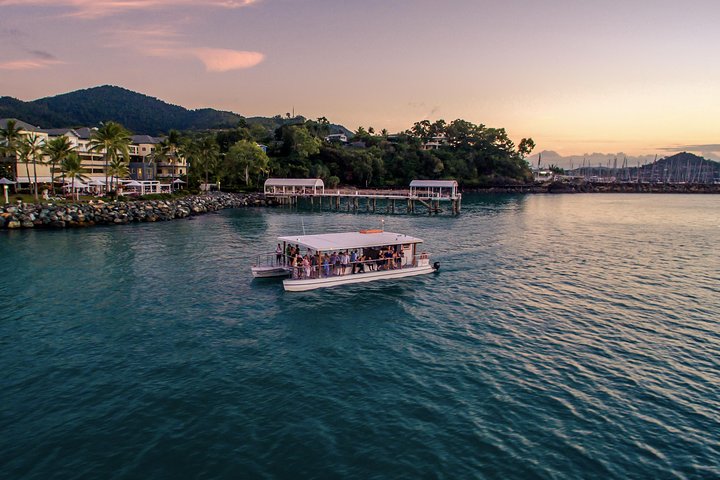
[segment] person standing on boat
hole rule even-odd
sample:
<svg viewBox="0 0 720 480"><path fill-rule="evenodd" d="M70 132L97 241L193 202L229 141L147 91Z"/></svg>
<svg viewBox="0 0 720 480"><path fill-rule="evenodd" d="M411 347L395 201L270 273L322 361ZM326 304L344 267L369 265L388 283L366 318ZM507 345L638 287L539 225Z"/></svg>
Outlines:
<svg viewBox="0 0 720 480"><path fill-rule="evenodd" d="M311 274L311 278L315 278L320 275L318 275L318 262L319 256L316 251L316 254L312 256L309 252L308 254L310 257Z"/></svg>
<svg viewBox="0 0 720 480"><path fill-rule="evenodd" d="M342 254L341 259L341 275L346 275L347 273L347 269L349 265L350 261L350 257L348 252L347 250Z"/></svg>
<svg viewBox="0 0 720 480"><path fill-rule="evenodd" d="M308 253L303 259L302 264L304 271L304 278L310 278L311 274L311 264L309 259L310 255Z"/></svg>
<svg viewBox="0 0 720 480"><path fill-rule="evenodd" d="M358 256L357 255L357 251L355 250L354 249L350 255L351 273L352 274L356 274Z"/></svg>
<svg viewBox="0 0 720 480"><path fill-rule="evenodd" d="M329 277L330 275L330 259L327 254L324 253L322 258L323 260L323 266L325 277Z"/></svg>
<svg viewBox="0 0 720 480"><path fill-rule="evenodd" d="M276 250L276 264L280 266L283 262L282 263L283 257L283 251L282 247L280 243L278 243Z"/></svg>

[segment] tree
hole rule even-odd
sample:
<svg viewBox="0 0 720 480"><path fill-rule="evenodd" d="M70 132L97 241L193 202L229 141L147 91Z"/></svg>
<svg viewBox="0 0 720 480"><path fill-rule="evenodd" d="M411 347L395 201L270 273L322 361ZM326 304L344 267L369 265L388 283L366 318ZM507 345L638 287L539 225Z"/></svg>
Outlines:
<svg viewBox="0 0 720 480"><path fill-rule="evenodd" d="M21 144L21 150L26 164L31 161L33 165L33 175L34 179L33 186L33 191L35 202L39 202L37 179L37 163L38 161L42 162L43 148L43 139L34 133L32 133L22 139Z"/></svg>
<svg viewBox="0 0 720 480"><path fill-rule="evenodd" d="M529 155L536 146L534 141L530 138L523 138L520 142L518 146L518 152L521 158L523 159Z"/></svg>
<svg viewBox="0 0 720 480"><path fill-rule="evenodd" d="M108 168L108 172L111 177L110 189L112 190L113 186L113 178L117 181L116 184L119 185L119 180L122 178L126 178L129 174L129 166L122 157L116 157L111 160Z"/></svg>
<svg viewBox="0 0 720 480"><path fill-rule="evenodd" d="M223 177L225 181L234 186L238 186L240 174L244 180L245 186L249 186L251 176L259 175L268 171L269 159L266 153L256 143L245 140L241 140L234 144L230 149L226 155L223 164Z"/></svg>
<svg viewBox="0 0 720 480"><path fill-rule="evenodd" d="M64 159L73 151L73 144L67 136L63 135L64 136L57 137L47 142L44 148L44 152L48 157L48 162L51 166L51 187L53 195L55 194L54 176L56 167L56 165L61 164Z"/></svg>
<svg viewBox="0 0 720 480"><path fill-rule="evenodd" d="M205 174L205 182L206 188L208 188L209 180L209 172L215 168L217 160L219 156L219 148L214 136L207 136L198 141L196 149L198 157Z"/></svg>
<svg viewBox="0 0 720 480"><path fill-rule="evenodd" d="M31 155L30 146L24 141L20 141L17 147L16 156L17 154L17 161L25 164L26 170L26 178L28 179L28 183L30 183L30 176L29 167Z"/></svg>
<svg viewBox="0 0 720 480"><path fill-rule="evenodd" d="M318 154L320 150L321 142L319 139L311 135L305 127L299 126L293 126L291 129L291 135L293 147L293 151L300 159L307 159L309 156Z"/></svg>
<svg viewBox="0 0 720 480"><path fill-rule="evenodd" d="M61 168L64 173L65 177L71 179L71 190L73 199L79 200L79 196L76 199L75 185L75 180L83 181L84 179L82 164L80 158L77 153L72 152L64 158L61 164Z"/></svg>
<svg viewBox="0 0 720 480"><path fill-rule="evenodd" d="M17 124L15 120L8 120L6 124L5 128L0 129L1 152L3 156L11 158L14 166L16 167L18 146L22 137L21 129L17 127ZM14 174L14 179L17 179L17 172L15 169ZM17 189L17 182L15 185L15 189Z"/></svg>
<svg viewBox="0 0 720 480"><path fill-rule="evenodd" d="M91 151L102 152L105 165L105 184L108 185L108 168L110 160L120 155L129 160L129 146L131 142L131 134L120 123L109 121L100 125L100 128L93 133L89 144Z"/></svg>
<svg viewBox="0 0 720 480"><path fill-rule="evenodd" d="M332 189L332 188L336 188L340 182L340 179L336 176L330 176L327 181L327 186Z"/></svg>
<svg viewBox="0 0 720 480"><path fill-rule="evenodd" d="M186 166L186 176L185 180L187 184L187 188L190 189L191 177L191 168L193 169L193 173L195 172L197 165L196 165L199 160L198 142L194 141L189 138L184 138L181 143L178 152L185 160Z"/></svg>

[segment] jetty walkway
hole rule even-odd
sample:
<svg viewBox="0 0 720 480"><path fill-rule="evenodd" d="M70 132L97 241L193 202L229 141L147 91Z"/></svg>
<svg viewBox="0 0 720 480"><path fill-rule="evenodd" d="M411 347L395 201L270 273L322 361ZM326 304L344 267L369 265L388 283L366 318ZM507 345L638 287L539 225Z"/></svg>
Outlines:
<svg viewBox="0 0 720 480"><path fill-rule="evenodd" d="M442 213L445 208L455 216L461 212L462 194L458 192L458 183L452 180L440 181L413 180L409 189L360 189L348 188L327 190L321 179L267 179L264 190L266 198L282 205L298 205L302 202L311 207L328 208L337 211L359 212L357 211L393 213L426 213L430 215Z"/></svg>

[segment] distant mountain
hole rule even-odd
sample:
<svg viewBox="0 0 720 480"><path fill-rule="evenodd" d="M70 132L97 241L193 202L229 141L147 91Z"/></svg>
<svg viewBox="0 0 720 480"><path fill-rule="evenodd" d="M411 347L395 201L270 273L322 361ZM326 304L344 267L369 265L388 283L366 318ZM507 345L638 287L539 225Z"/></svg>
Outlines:
<svg viewBox="0 0 720 480"><path fill-rule="evenodd" d="M639 177L644 182L676 183L680 182L691 183L710 183L720 178L720 163L715 161L706 159L692 153L683 152L667 157L638 166L633 166L629 163L623 168L622 162L618 162L616 169L613 163L611 167L605 166L591 165L566 171L570 174L584 176L613 177L623 180L633 181Z"/></svg>
<svg viewBox="0 0 720 480"><path fill-rule="evenodd" d="M236 127L243 117L235 113L207 108L191 110L142 94L119 87L106 85L81 90L27 102L10 97L0 97L0 118L16 118L43 128L56 128L90 126L97 126L100 122L112 120L120 123L133 132L154 135L165 133L172 129L181 130L201 130ZM302 118L290 119L277 116L272 118L256 117L246 120L248 124L260 123L272 128ZM336 124L333 129L345 129Z"/></svg>

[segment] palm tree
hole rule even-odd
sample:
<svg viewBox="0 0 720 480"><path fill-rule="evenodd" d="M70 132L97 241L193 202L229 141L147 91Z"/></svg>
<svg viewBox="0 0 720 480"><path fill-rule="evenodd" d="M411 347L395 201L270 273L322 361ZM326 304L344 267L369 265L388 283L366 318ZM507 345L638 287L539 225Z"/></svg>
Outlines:
<svg viewBox="0 0 720 480"><path fill-rule="evenodd" d="M84 180L82 164L80 158L76 152L72 152L63 159L61 164L61 168L66 177L71 177L71 189L74 200L75 198L75 180L77 179L81 181Z"/></svg>
<svg viewBox="0 0 720 480"><path fill-rule="evenodd" d="M185 178L188 191L190 188L190 171L191 167L198 159L198 143L188 138L184 138L178 149L178 155L184 159L186 167Z"/></svg>
<svg viewBox="0 0 720 480"><path fill-rule="evenodd" d="M219 156L219 147L214 136L207 136L200 141L197 146L198 159L199 159L204 168L205 176L205 182L206 188L208 188L209 180L209 171L214 167L215 163Z"/></svg>
<svg viewBox="0 0 720 480"><path fill-rule="evenodd" d="M57 137L47 142L44 148L44 152L49 158L48 162L51 166L51 185L53 196L55 193L54 176L56 164L60 164L73 150L73 144L67 136L63 135L64 136Z"/></svg>
<svg viewBox="0 0 720 480"><path fill-rule="evenodd" d="M155 163L158 167L162 164L166 163L170 159L171 153L169 144L164 140L155 145L154 151L149 156Z"/></svg>
<svg viewBox="0 0 720 480"><path fill-rule="evenodd" d="M176 177L176 167L178 159L178 153L182 145L182 138L180 132L176 130L170 130L168 136L163 139L156 147L155 154L155 159L160 162L166 162L170 164L171 170L170 177L172 182Z"/></svg>
<svg viewBox="0 0 720 480"><path fill-rule="evenodd" d="M37 162L42 161L43 149L44 145L41 137L32 132L31 134L22 139L21 146L22 153L25 156L26 166L28 161L32 161L33 165L33 173L34 179L33 190L35 201L39 202L37 179Z"/></svg>
<svg viewBox="0 0 720 480"><path fill-rule="evenodd" d="M31 154L29 145L25 141L20 141L16 148L17 161L25 164L26 168L26 177L29 185L30 179L29 167ZM18 176L16 173L16 180Z"/></svg>
<svg viewBox="0 0 720 480"><path fill-rule="evenodd" d="M113 185L113 178L115 178L118 186L120 178L126 178L129 174L129 168L127 163L121 158L113 158L110 163L108 171L111 176L111 190Z"/></svg>
<svg viewBox="0 0 720 480"><path fill-rule="evenodd" d="M105 184L108 185L108 169L110 160L120 155L126 159L130 159L129 150L129 146L132 140L130 132L117 122L109 121L101 124L100 128L94 132L89 143L90 149L98 152L102 152L105 164Z"/></svg>
<svg viewBox="0 0 720 480"><path fill-rule="evenodd" d="M0 140L3 156L11 157L15 168L14 174L16 180L17 178L17 154L18 146L22 137L21 129L17 128L17 124L16 120L7 120L5 128L0 128ZM17 182L15 185L15 191L17 191Z"/></svg>

